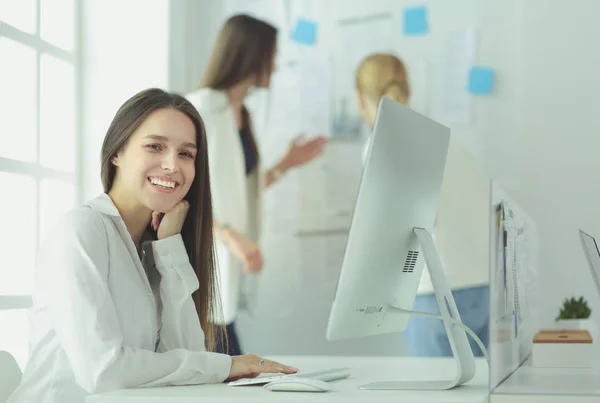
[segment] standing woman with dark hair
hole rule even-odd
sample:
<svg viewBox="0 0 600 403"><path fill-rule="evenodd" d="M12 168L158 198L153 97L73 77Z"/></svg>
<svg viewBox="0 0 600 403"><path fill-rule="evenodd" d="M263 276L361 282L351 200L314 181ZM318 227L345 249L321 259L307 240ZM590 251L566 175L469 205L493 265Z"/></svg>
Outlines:
<svg viewBox="0 0 600 403"><path fill-rule="evenodd" d="M65 215L42 247L38 256L30 328L31 356L26 366L21 383L8 402L82 403L88 394L132 387L215 383L230 379L253 376L261 372L296 372L291 368L251 355L233 357L212 352L215 344L215 330L209 319L214 316L216 291L210 183L204 125L197 111L184 97L157 89L150 89L139 93L124 103L110 125L102 147L102 178L104 193Z"/></svg>
<svg viewBox="0 0 600 403"><path fill-rule="evenodd" d="M226 325L228 343L220 343L217 350L234 355L240 354L240 347L234 324L239 305L250 305L254 302L256 276L263 268L263 257L257 244L261 225L261 192L278 180L290 169L305 164L321 154L326 143L325 138L320 137L304 143L298 138L291 143L289 149L276 165L267 170L263 171L251 117L243 102L251 87L268 88L272 74L275 70L275 60L277 44L277 29L267 23L246 15L237 15L228 19L221 30L200 89L186 96L200 112L206 125L211 173L211 187L214 203L215 230L223 317L214 317L215 322Z"/></svg>

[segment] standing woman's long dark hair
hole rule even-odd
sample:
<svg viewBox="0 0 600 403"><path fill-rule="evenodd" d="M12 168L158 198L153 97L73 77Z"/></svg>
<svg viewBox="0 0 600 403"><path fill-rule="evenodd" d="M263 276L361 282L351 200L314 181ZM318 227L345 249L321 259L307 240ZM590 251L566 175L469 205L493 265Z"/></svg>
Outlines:
<svg viewBox="0 0 600 403"><path fill-rule="evenodd" d="M112 186L117 168L110 161L123 149L134 132L151 113L159 109L171 108L188 115L195 127L198 152L195 162L195 178L185 198L191 204L181 234L191 263L199 282L199 288L192 296L206 340L206 346L209 351L214 351L216 339L215 325L211 323L219 301L214 253L212 201L210 188L207 144L204 124L196 108L183 96L155 88L151 88L140 92L125 102L117 112L105 136L101 154L101 176L104 190L107 194Z"/></svg>
<svg viewBox="0 0 600 403"><path fill-rule="evenodd" d="M276 51L277 29L268 23L245 14L231 16L225 23L218 36L214 50L208 64L207 70L200 87L221 90L227 90L251 76L256 77L256 86L268 85L271 72L273 59ZM258 162L259 154L248 111L244 106L242 110L242 129L246 130L250 135L253 151Z"/></svg>

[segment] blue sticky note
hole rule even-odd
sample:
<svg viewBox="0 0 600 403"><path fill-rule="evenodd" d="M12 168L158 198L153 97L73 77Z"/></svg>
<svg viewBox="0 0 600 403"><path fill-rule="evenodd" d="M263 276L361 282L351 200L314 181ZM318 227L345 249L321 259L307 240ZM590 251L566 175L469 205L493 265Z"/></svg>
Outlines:
<svg viewBox="0 0 600 403"><path fill-rule="evenodd" d="M296 42L306 45L313 45L316 43L317 35L317 23L311 20L303 18L299 18L296 22L295 26L292 32L291 39Z"/></svg>
<svg viewBox="0 0 600 403"><path fill-rule="evenodd" d="M469 72L468 85L468 91L472 94L483 95L490 94L492 90L494 82L494 70L490 67L472 67Z"/></svg>
<svg viewBox="0 0 600 403"><path fill-rule="evenodd" d="M410 7L404 9L403 18L403 29L404 35L424 35L428 33L428 17L427 8L424 6L420 6L418 7Z"/></svg>

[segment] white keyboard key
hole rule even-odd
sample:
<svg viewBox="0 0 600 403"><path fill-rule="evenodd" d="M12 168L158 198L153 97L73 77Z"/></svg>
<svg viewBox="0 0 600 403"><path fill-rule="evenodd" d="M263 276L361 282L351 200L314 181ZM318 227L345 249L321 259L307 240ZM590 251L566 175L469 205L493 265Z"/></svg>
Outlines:
<svg viewBox="0 0 600 403"><path fill-rule="evenodd" d="M334 369L329 369L310 372L301 372L294 374L268 373L262 374L255 378L244 378L234 381L228 383L228 386L238 386L261 385L287 377L305 377L325 381L330 381L345 378L349 376L349 368L332 368Z"/></svg>

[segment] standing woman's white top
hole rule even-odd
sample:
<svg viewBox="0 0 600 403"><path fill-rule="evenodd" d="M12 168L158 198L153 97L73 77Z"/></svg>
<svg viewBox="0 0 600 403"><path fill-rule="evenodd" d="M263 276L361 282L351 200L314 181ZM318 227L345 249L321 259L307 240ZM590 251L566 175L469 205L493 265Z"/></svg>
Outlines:
<svg viewBox="0 0 600 403"><path fill-rule="evenodd" d="M248 15L241 14L230 17L221 28L200 89L187 94L187 98L193 103L205 121L208 141L216 236L222 308L222 315L213 318L214 323L224 324L230 346L218 345L218 351L233 354L240 354L241 348L235 328L235 320L240 307L251 308L256 295L256 276L263 268L263 256L258 244L261 224L261 193L268 187L280 179L287 170L306 164L322 153L327 140L322 135L306 142L299 137L292 141L288 150L272 168L263 170L258 146L251 117L243 102L252 87L268 88L271 76L276 69L275 62L277 47L277 29L271 25Z"/></svg>
<svg viewBox="0 0 600 403"><path fill-rule="evenodd" d="M206 139L202 121L197 111L184 97L157 89L149 89L136 94L120 108L108 130L102 149L102 178L105 193L63 216L39 252L30 322L30 356L21 383L7 402L82 403L86 395L123 388L213 383L261 372L295 372L291 368L251 355L234 357L207 351L215 347L214 330L208 319L213 316L216 285L214 278L212 213Z"/></svg>

